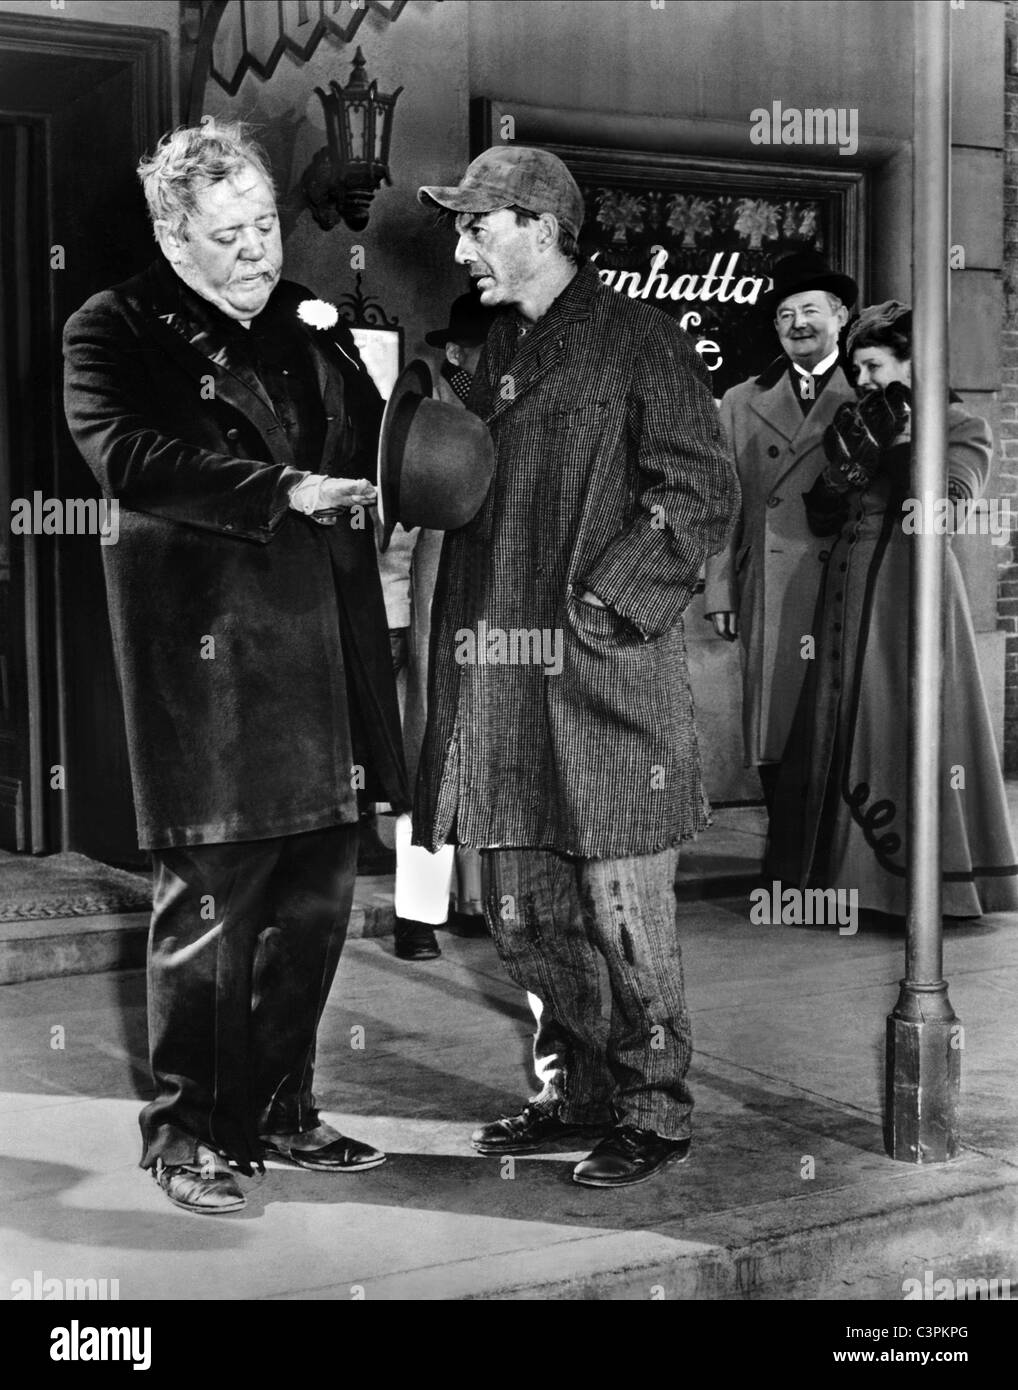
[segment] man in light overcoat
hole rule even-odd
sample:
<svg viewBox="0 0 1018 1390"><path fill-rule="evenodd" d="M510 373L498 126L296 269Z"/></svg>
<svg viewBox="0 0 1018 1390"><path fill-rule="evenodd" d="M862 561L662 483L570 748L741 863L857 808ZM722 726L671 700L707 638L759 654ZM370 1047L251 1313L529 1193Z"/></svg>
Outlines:
<svg viewBox="0 0 1018 1390"><path fill-rule="evenodd" d="M721 420L733 454L741 486L742 503L738 521L724 550L706 562L705 610L721 637L742 639L743 735L745 765L758 769L768 809L806 668L815 604L830 543L809 531L802 499L826 464L822 438L839 405L856 397L839 362L839 337L857 293L854 280L831 271L815 252L790 255L775 266L774 285L761 305L775 315L775 325L784 353L760 375L728 390L720 403Z"/></svg>
<svg viewBox="0 0 1018 1390"><path fill-rule="evenodd" d="M483 304L499 307L467 405L489 423L497 451L493 484L475 521L446 536L433 608L429 714L414 813L415 836L433 852L449 840L483 849L487 919L506 970L530 995L537 1017L535 1061L541 1091L520 1113L485 1125L472 1138L481 1153L517 1153L604 1136L573 1173L574 1181L605 1188L643 1181L689 1152L692 1101L686 1082L691 1047L673 886L679 845L707 825L681 620L705 556L722 547L739 495L704 369L688 337L669 316L608 290L577 252L583 197L564 164L546 151L504 145L477 158L457 187L421 189L421 201L456 213L456 258L477 281ZM611 996L607 1019L602 1012L599 961L607 965Z"/></svg>

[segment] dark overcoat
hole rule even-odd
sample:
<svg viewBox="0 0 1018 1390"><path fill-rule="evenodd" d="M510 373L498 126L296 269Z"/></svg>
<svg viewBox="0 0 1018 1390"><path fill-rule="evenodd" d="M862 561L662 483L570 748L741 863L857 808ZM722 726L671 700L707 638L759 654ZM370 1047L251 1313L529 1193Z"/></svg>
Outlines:
<svg viewBox="0 0 1018 1390"><path fill-rule="evenodd" d="M502 314L491 330L468 405L490 424L496 451L495 477L479 516L445 540L433 608L427 726L414 815L415 837L433 850L449 839L477 847L543 847L582 857L617 857L661 851L696 833L707 822L681 619L705 557L722 545L738 500L738 485L724 445L706 373L687 335L665 314L607 289L590 265L581 269L541 319L521 337L515 313ZM607 604L602 610L579 599L588 588Z"/></svg>
<svg viewBox="0 0 1018 1390"><path fill-rule="evenodd" d="M141 275L88 301L65 325L65 406L71 433L107 497L120 503L119 541L103 549L110 618L123 697L140 845L148 848L275 837L357 820L357 786L374 779L373 794L402 807L407 798L396 701L370 515L349 512L335 527L323 527L287 507L289 492L300 477L289 440L259 379L233 345L217 310L193 293L161 259ZM319 472L373 479L381 402L344 324L323 331L304 326L295 310L311 293L281 280L264 311L283 350L309 352L327 421Z"/></svg>
<svg viewBox="0 0 1018 1390"><path fill-rule="evenodd" d="M823 526L830 552L811 627L816 646L797 707L776 791L764 878L857 892L857 907L903 916L907 911L908 811L907 745L911 539L903 529L901 504L909 489L910 446L905 443L887 452L885 466L863 489L845 495L841 512ZM975 636L960 567L948 544L944 570L943 731L941 750L941 847L944 914L963 917L1018 909L1018 873L1004 781L981 677ZM981 497L989 477L993 443L987 422L953 401L948 412L948 477L963 498Z"/></svg>
<svg viewBox="0 0 1018 1390"><path fill-rule="evenodd" d="M763 374L729 389L720 406L722 424L731 446L742 492L741 512L726 548L706 564L705 612L736 611L743 658L743 741L746 766L781 759L807 666L802 657L802 637L810 633L816 599L830 543L810 532L801 501L827 462L823 449L823 436L839 405L856 397L839 364L808 415L804 416L789 379L788 360L784 356Z"/></svg>

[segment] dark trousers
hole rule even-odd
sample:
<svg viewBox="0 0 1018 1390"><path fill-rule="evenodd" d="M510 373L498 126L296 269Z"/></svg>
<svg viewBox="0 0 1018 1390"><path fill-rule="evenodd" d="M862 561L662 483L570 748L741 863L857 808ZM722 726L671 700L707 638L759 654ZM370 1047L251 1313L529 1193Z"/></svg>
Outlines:
<svg viewBox="0 0 1018 1390"><path fill-rule="evenodd" d="M758 764L757 769L763 794L764 801L769 817L773 815L777 788L781 771L781 763L771 763L767 764Z"/></svg>
<svg viewBox="0 0 1018 1390"><path fill-rule="evenodd" d="M208 1144L247 1171L262 1157L258 1134L309 1130L319 1123L312 1090L316 1032L338 964L347 928L356 875L357 826L335 827L268 840L180 847L153 851L154 904L148 954L148 1009L150 1058L157 1095L140 1116L144 1147L141 1166L194 1162L197 1142Z"/></svg>
<svg viewBox="0 0 1018 1390"><path fill-rule="evenodd" d="M557 1107L564 1121L594 1123L612 1119L675 1139L689 1137L693 1101L685 1081L691 1057L691 1028L685 998L674 883L679 850L612 860L572 859L547 850L482 851L486 917L500 956L510 977L528 993L537 1024L534 1043L535 1069L542 1088L536 1100ZM602 1005L601 971L606 970L611 1002L607 1014Z"/></svg>

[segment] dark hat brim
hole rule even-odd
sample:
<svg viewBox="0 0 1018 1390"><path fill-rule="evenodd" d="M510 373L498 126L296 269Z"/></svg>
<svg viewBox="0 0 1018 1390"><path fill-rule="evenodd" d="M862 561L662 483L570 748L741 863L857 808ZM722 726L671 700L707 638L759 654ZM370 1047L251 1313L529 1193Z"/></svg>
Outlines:
<svg viewBox="0 0 1018 1390"><path fill-rule="evenodd" d="M421 186L418 191L417 197L419 202L426 205L430 202L444 209L458 213L486 213L511 206L513 201L502 193L494 193L481 186L462 188L458 186L445 187L441 186Z"/></svg>
<svg viewBox="0 0 1018 1390"><path fill-rule="evenodd" d="M773 314L781 302L793 295L814 290L823 290L831 293L843 301L846 308L851 308L858 297L858 288L856 282L849 276L834 272L824 272L805 275L800 281L795 281L767 292L758 300L762 312Z"/></svg>
<svg viewBox="0 0 1018 1390"><path fill-rule="evenodd" d="M398 517L399 490L402 448L393 448L394 435L401 426L398 422L406 415L405 402L433 396L434 383L430 365L421 359L414 359L401 372L387 401L380 430L378 453L378 508L382 531L379 547L383 553L387 551Z"/></svg>

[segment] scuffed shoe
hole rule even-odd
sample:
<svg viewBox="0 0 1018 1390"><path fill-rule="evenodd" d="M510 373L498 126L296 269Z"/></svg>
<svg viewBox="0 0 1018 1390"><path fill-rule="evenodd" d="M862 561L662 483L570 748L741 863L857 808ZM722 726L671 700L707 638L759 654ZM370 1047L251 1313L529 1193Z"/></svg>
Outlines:
<svg viewBox="0 0 1018 1390"><path fill-rule="evenodd" d="M183 1210L196 1214L220 1215L238 1211L247 1205L246 1199L228 1166L221 1156L205 1146L199 1146L195 1163L184 1165L166 1165L161 1159L156 1161L153 1177L172 1203Z"/></svg>
<svg viewBox="0 0 1018 1390"><path fill-rule="evenodd" d="M534 1151L545 1146L567 1149L571 1147L565 1141L581 1135L586 1143L604 1131L605 1125L577 1124L561 1120L557 1114L536 1103L528 1103L520 1114L506 1117L476 1129L470 1136L471 1145L481 1154L520 1154Z"/></svg>
<svg viewBox="0 0 1018 1390"><path fill-rule="evenodd" d="M646 1181L668 1165L684 1162L690 1152L691 1138L676 1140L663 1138L654 1132L629 1125L615 1127L573 1171L571 1179L579 1184L598 1187L622 1187Z"/></svg>
<svg viewBox="0 0 1018 1390"><path fill-rule="evenodd" d="M338 1172L358 1171L378 1166L386 1161L386 1154L366 1144L341 1134L329 1125L321 1123L315 1129L296 1133L263 1135L261 1139L266 1155L283 1159L309 1171Z"/></svg>

